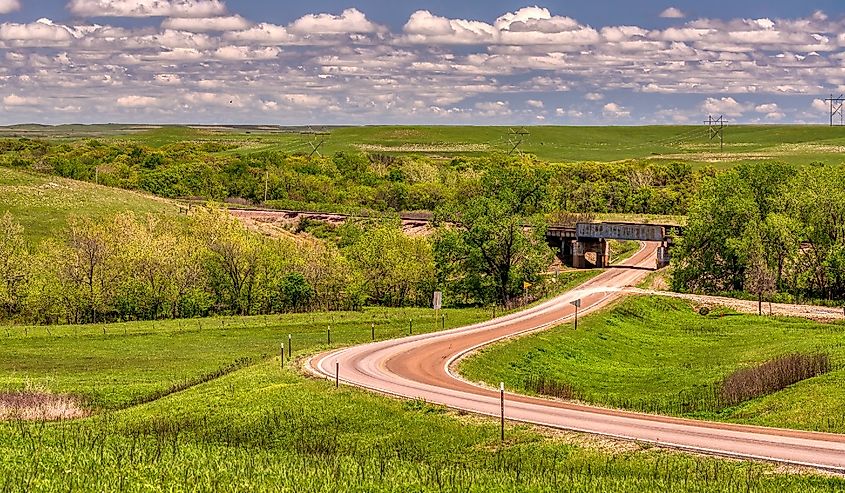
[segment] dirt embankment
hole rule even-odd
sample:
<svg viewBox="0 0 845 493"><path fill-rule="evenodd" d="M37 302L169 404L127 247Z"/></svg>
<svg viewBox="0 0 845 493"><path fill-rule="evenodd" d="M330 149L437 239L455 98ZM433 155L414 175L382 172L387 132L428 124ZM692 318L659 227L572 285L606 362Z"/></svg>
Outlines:
<svg viewBox="0 0 845 493"><path fill-rule="evenodd" d="M339 225L349 220L355 220L354 216L342 214L298 211L281 211L250 209L230 209L229 213L248 224L269 225L276 229L292 230L304 219L320 221L335 225ZM427 235L433 231L429 220L424 218L402 217L401 220L403 229L406 234L413 236Z"/></svg>
<svg viewBox="0 0 845 493"><path fill-rule="evenodd" d="M700 305L711 306L723 306L742 313L758 314L758 302L725 297L677 293L668 291L650 290L634 288L625 288L625 292L636 294L664 296L688 300ZM763 313L772 315L798 317L821 321L845 320L845 311L841 308L837 308L809 305L801 305L763 302Z"/></svg>

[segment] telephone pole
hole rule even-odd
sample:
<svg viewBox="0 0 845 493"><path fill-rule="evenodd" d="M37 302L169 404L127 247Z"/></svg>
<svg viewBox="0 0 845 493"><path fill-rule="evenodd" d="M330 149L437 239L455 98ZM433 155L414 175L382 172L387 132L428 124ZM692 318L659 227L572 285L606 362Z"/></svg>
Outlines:
<svg viewBox="0 0 845 493"><path fill-rule="evenodd" d="M524 141L530 134L523 126L522 128L515 130L511 128L508 132L508 142L511 147L510 151L508 153L509 156L515 152L521 153L518 148L522 145Z"/></svg>
<svg viewBox="0 0 845 493"><path fill-rule="evenodd" d="M708 124L708 131L709 139L711 142L718 137L720 144L720 150L724 151L724 129L727 123L722 114L717 118L713 118L712 115L708 115L708 119L704 123Z"/></svg>
<svg viewBox="0 0 845 493"><path fill-rule="evenodd" d="M311 157L315 154L322 157L322 156L319 152L319 150L325 143L328 140L329 132L321 131L315 131L309 128L309 131L300 132L304 135L311 135L311 140L309 143L312 149L308 157Z"/></svg>
<svg viewBox="0 0 845 493"><path fill-rule="evenodd" d="M830 126L836 126L835 117L838 113L839 119L838 126L842 126L845 125L845 116L843 110L843 103L845 103L845 98L841 93L838 97L834 97L831 93L830 97L824 100L829 103L829 108Z"/></svg>

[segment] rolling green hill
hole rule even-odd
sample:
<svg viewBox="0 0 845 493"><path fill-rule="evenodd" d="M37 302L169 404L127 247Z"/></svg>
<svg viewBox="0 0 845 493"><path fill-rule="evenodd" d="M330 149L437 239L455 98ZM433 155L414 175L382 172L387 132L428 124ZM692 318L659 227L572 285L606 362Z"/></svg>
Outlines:
<svg viewBox="0 0 845 493"><path fill-rule="evenodd" d="M529 133L520 149L548 161L612 161L634 159L681 161L699 165L728 166L741 162L772 159L804 164L816 161L839 163L845 150L845 128L816 125L739 125L725 129L725 149L721 152L717 142L709 139L706 125L685 126L586 127L534 126L526 128ZM96 138L115 139L157 146L184 141L209 141L226 143L231 148L227 152L249 153L262 151L311 152L310 142L318 138L303 132L305 128L263 126L215 127L106 125L87 126L75 125L54 127L22 126L0 128L0 137L37 137L63 139ZM509 127L405 126L323 127L330 134L320 151L326 153L357 150L388 154L421 154L447 158L459 156L475 156L492 152L508 152L512 149Z"/></svg>
<svg viewBox="0 0 845 493"><path fill-rule="evenodd" d="M779 427L845 433L845 393L839 383L845 373L845 325L816 323L808 320L741 315L721 310L702 317L688 302L657 297L630 297L611 308L586 317L575 332L570 323L524 338L504 342L486 349L461 364L461 372L469 378L494 384L503 381L511 388L529 392L530 378L541 376L569 385L579 399L596 404L642 411ZM714 405L710 399L715 384L736 369L757 365L777 357L795 352L808 353L823 352L829 354L833 372L796 383L783 390L730 407Z"/></svg>
<svg viewBox="0 0 845 493"><path fill-rule="evenodd" d="M124 211L133 211L140 214L149 213L175 215L179 214L179 207L172 202L135 192L100 186L89 183L29 172L0 167L0 215L10 212L16 221L25 227L25 235L34 240L45 239L65 227L69 218L73 216L97 218L105 218Z"/></svg>

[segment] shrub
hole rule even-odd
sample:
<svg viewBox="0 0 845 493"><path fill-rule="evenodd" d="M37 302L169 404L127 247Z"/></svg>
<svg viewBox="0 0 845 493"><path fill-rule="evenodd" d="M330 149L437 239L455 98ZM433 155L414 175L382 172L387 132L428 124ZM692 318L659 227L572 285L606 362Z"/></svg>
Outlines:
<svg viewBox="0 0 845 493"><path fill-rule="evenodd" d="M727 376L718 386L718 397L723 405L734 405L744 401L779 391L797 382L829 372L831 368L830 360L828 354L807 354L793 353L772 360L755 367L740 369Z"/></svg>

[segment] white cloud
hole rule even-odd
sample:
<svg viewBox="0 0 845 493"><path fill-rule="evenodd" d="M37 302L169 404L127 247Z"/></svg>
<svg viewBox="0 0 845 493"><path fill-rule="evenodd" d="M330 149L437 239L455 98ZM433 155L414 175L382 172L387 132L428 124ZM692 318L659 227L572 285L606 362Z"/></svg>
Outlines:
<svg viewBox="0 0 845 493"><path fill-rule="evenodd" d="M226 13L225 3L221 0L70 0L67 7L72 14L85 17L193 17L202 18L222 15Z"/></svg>
<svg viewBox="0 0 845 493"><path fill-rule="evenodd" d="M602 109L604 117L625 118L631 116L631 112L617 103L611 102L604 105Z"/></svg>
<svg viewBox="0 0 845 493"><path fill-rule="evenodd" d="M733 97L723 97L718 99L714 98L708 98L702 103L701 108L704 112L715 115L722 115L736 117L742 116L749 108L747 106L738 102Z"/></svg>
<svg viewBox="0 0 845 493"><path fill-rule="evenodd" d="M544 102L540 100L530 99L526 101L526 104L530 107L538 109L540 109L544 108Z"/></svg>
<svg viewBox="0 0 845 493"><path fill-rule="evenodd" d="M818 98L813 100L811 104L811 108L816 111L825 112L829 112L830 106L828 102Z"/></svg>
<svg viewBox="0 0 845 493"><path fill-rule="evenodd" d="M363 33L373 33L382 32L386 29L368 20L364 13L354 8L345 9L340 15L325 14L327 13L305 15L292 23L289 27L289 31L294 33L306 35L309 34L340 34Z"/></svg>
<svg viewBox="0 0 845 493"><path fill-rule="evenodd" d="M137 108L154 106L160 101L155 97L131 95L117 98L115 102L119 107L128 108Z"/></svg>
<svg viewBox="0 0 845 493"><path fill-rule="evenodd" d="M261 23L248 29L236 32L226 33L223 38L230 40L247 43L255 43L268 45L283 44L293 42L296 38L283 26L266 23Z"/></svg>
<svg viewBox="0 0 845 493"><path fill-rule="evenodd" d="M764 104L760 104L755 107L755 111L759 113L771 113L779 111L779 106L775 103L766 103Z"/></svg>
<svg viewBox="0 0 845 493"><path fill-rule="evenodd" d="M21 5L19 0L0 0L0 14L6 14L20 10Z"/></svg>
<svg viewBox="0 0 845 493"><path fill-rule="evenodd" d="M16 107L21 106L36 106L42 103L40 98L25 96L20 96L16 94L11 94L3 97L3 104L6 106L12 106Z"/></svg>
<svg viewBox="0 0 845 493"><path fill-rule="evenodd" d="M239 60L266 60L276 58L281 51L279 48L273 47L253 48L246 46L223 46L214 51L214 57L218 59L234 61Z"/></svg>
<svg viewBox="0 0 845 493"><path fill-rule="evenodd" d="M670 7L663 10L660 14L660 18L678 19L685 18L686 14L677 7Z"/></svg>
<svg viewBox="0 0 845 493"><path fill-rule="evenodd" d="M178 17L165 19L162 23L162 28L169 29L193 32L209 32L238 31L246 29L251 26L250 22L238 15L206 18L200 18Z"/></svg>
<svg viewBox="0 0 845 493"><path fill-rule="evenodd" d="M586 94L585 94L584 98L587 100L592 101L599 101L603 99L604 99L604 95L600 93L595 92L591 92Z"/></svg>
<svg viewBox="0 0 845 493"><path fill-rule="evenodd" d="M34 41L57 42L64 42L71 41L74 37L69 29L63 26L54 24L51 20L42 18L35 22L26 24L10 23L6 23L0 24L0 40L15 41Z"/></svg>

